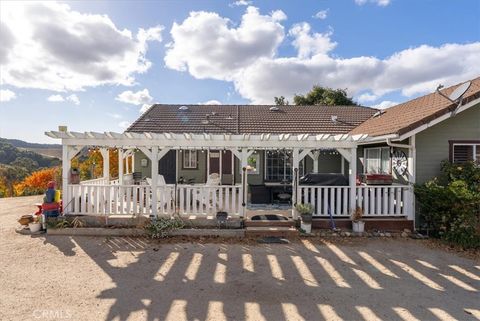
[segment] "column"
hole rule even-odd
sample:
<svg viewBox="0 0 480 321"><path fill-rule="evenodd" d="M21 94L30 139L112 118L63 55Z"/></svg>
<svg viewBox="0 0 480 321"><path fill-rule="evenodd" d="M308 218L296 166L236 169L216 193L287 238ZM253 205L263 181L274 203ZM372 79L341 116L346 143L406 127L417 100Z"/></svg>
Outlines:
<svg viewBox="0 0 480 321"><path fill-rule="evenodd" d="M124 168L123 164L124 156L123 149L119 148L118 151L118 177L119 185L123 185L123 180Z"/></svg>
<svg viewBox="0 0 480 321"><path fill-rule="evenodd" d="M70 146L68 145L63 145L62 148L62 197L63 203L62 201L63 211L64 215L67 214L67 207L71 201L71 197L68 192L69 177L70 175L71 164L69 152Z"/></svg>
<svg viewBox="0 0 480 321"><path fill-rule="evenodd" d="M158 146L153 146L151 150L151 170L152 186L151 184L152 192L152 199L151 201L152 211L151 215L156 218L157 218L158 214L158 201L157 192L158 180L159 166L158 168L159 162L159 150Z"/></svg>
<svg viewBox="0 0 480 321"><path fill-rule="evenodd" d="M109 149L107 148L101 148L100 150L103 160L103 177L106 181L107 184L109 184L110 180L110 173L109 154Z"/></svg>
<svg viewBox="0 0 480 321"><path fill-rule="evenodd" d="M408 193L409 197L406 201L408 205L407 205L406 209L407 213L407 217L409 220L413 220L414 227L415 229L415 196L413 191L414 185L416 182L416 136L414 135L410 137L409 145L411 146L408 152L408 168L409 188Z"/></svg>
<svg viewBox="0 0 480 321"><path fill-rule="evenodd" d="M352 213L356 208L356 187L357 165L357 148L356 146L353 148L351 148L350 164L349 177L350 199L350 213Z"/></svg>
<svg viewBox="0 0 480 321"><path fill-rule="evenodd" d="M300 161L299 154L299 150L298 148L294 148L292 154L292 186L292 215L291 215L295 220L297 217L295 207L297 203L298 184L299 176L299 165Z"/></svg>

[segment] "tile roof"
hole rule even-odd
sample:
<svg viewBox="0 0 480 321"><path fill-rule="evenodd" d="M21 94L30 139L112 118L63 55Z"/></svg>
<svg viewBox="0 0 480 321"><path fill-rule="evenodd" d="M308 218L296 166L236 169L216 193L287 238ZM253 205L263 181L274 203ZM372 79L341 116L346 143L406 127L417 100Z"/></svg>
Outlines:
<svg viewBox="0 0 480 321"><path fill-rule="evenodd" d="M401 135L408 132L445 114L454 110L457 106L436 92L430 94L411 100L387 109L379 116L371 118L352 130L350 134L367 134L370 136L380 136L390 134L396 134ZM470 101L480 98L480 77L471 80L471 86L465 94L463 101L464 104ZM448 96L461 84L458 84L441 90L442 93Z"/></svg>
<svg viewBox="0 0 480 321"><path fill-rule="evenodd" d="M279 111L270 111L271 105L175 105L155 104L127 129L128 132L153 132L157 133L168 132L181 133L185 132L192 133L228 133L239 134L248 133L253 134L270 133L277 134L281 133L338 134L347 133L371 117L377 110L372 108L357 106L298 106L294 105L284 106L277 106ZM211 124L204 124L207 115L214 112L215 116L210 116ZM179 106L187 106L188 110L180 111ZM337 116L338 123L332 122L332 116Z"/></svg>

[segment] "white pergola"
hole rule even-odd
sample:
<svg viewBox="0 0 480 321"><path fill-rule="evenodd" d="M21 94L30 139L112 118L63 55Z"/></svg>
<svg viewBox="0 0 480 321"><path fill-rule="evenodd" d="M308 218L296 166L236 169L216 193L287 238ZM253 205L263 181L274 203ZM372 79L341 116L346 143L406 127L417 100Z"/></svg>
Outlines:
<svg viewBox="0 0 480 321"><path fill-rule="evenodd" d="M293 162L292 167L294 173L293 184L298 184L298 169L301 160L307 156L311 157L317 165L319 156L318 149L335 149L350 163L349 178L351 208L355 207L356 166L357 150L357 145L367 140L367 135L329 134L272 134L268 133L262 134L246 134L172 133L157 133L145 132L141 133L127 132L123 133L107 132L102 133L92 132L51 131L44 133L49 137L61 140L63 145L62 164L63 186L67 186L72 159L84 146L92 146L99 147L104 159L104 173L108 173L109 169L108 158L108 148L119 148L119 172L123 170L123 150L139 149L151 160L152 168L152 188L156 188L157 184L158 162L169 150L185 150L192 149L215 150L230 150L239 159L242 170L242 179L243 193L247 194L246 189L248 157L256 150L276 150L280 149L291 150ZM68 201L69 197L65 188L63 198ZM155 192L152 196L152 202L156 202ZM296 195L292 195L294 200Z"/></svg>

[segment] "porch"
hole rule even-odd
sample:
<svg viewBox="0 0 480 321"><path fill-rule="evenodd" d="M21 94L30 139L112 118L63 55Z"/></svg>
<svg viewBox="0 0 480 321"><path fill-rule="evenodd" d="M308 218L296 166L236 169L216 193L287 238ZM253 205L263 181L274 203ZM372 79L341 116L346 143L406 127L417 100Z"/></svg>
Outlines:
<svg viewBox="0 0 480 321"><path fill-rule="evenodd" d="M288 187L289 200L277 208L286 216L296 219L295 204L308 203L314 207L314 218L348 218L356 207L362 208L365 217L378 218L397 218L414 219L414 202L412 186L408 184L378 185L357 184L357 146L368 138L364 135L311 135L267 134L255 135L167 133L163 134L147 133L103 133L47 132L48 136L62 139L63 149L63 185L64 213L76 215L122 215L129 216L142 215L151 217L177 215L199 217L214 217L217 212L227 212L230 217L248 218L259 212L265 213L276 211L270 206L252 206L251 201L255 193L251 188L250 179L256 182L249 159L256 153L273 153L280 150L289 153L289 181L280 183ZM173 184L165 182L160 173L161 159L173 150L178 164L178 155L187 151L203 152L208 154L212 151L228 151L232 157L231 184L225 184L222 179L216 183L186 184L183 179L179 184L178 169ZM318 171L321 151L334 150L341 156L341 174L346 174L348 186L304 185L300 183L302 163L308 157L313 164L313 172ZM71 160L84 146L95 146L104 157L104 177L73 184L70 178ZM124 157L135 157L135 151L141 151L150 164L150 177L134 178L136 167L124 169ZM113 148L119 151L119 176L116 180L109 177L108 150Z"/></svg>

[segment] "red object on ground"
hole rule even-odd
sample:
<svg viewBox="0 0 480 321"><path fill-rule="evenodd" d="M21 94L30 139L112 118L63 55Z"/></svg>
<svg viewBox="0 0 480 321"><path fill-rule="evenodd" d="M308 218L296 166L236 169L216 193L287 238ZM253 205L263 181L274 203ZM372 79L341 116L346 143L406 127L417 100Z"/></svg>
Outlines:
<svg viewBox="0 0 480 321"><path fill-rule="evenodd" d="M59 210L60 204L56 202L52 203L43 203L42 206L42 210L45 211Z"/></svg>
<svg viewBox="0 0 480 321"><path fill-rule="evenodd" d="M34 215L38 215L42 214L42 205L44 205L40 203L36 203L35 206L39 207L38 208L37 212L34 213Z"/></svg>

